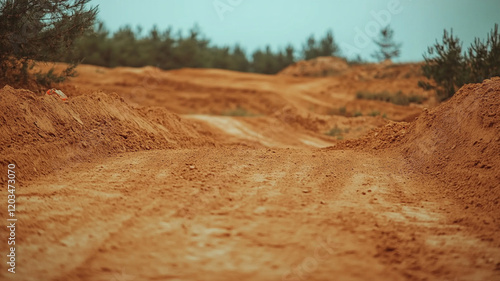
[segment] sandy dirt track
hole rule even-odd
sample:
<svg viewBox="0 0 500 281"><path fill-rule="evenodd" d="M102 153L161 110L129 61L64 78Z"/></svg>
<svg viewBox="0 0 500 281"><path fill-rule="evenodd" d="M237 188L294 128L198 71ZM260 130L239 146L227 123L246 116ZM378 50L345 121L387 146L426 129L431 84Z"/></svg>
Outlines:
<svg viewBox="0 0 500 281"><path fill-rule="evenodd" d="M64 102L55 97L6 86L0 90L0 165L15 163L17 181L16 276L8 274L6 262L0 263L0 280L54 281L231 280L324 280L495 281L500 279L500 77L462 87L451 100L434 107L430 101L423 105L397 106L389 103L356 99L356 91L362 89L413 92L418 65L366 66L350 69L340 76L322 78L261 75L206 69L188 69L164 71L149 67L138 69L124 68L108 69L85 65L79 67L80 76L61 86L70 98ZM342 107L348 112L361 109L364 115L356 117L329 112ZM234 116L223 113L240 107L253 114ZM371 110L386 110L388 118L367 116ZM6 200L1 199L0 218L6 218ZM0 253L7 253L7 243L0 242ZM5 187L6 173L1 172L0 183ZM1 228L0 237L9 236L6 228Z"/></svg>
<svg viewBox="0 0 500 281"><path fill-rule="evenodd" d="M80 165L40 179L25 186L19 194L22 199L19 219L25 222L19 233L21 240L18 280L302 280L499 280L500 272L494 263L500 261L500 249L490 242L480 240L468 229L454 223L448 213L456 213L456 204L431 191L434 181L411 173L400 156L394 154L374 155L361 152L302 149L255 149L221 148L129 153Z"/></svg>

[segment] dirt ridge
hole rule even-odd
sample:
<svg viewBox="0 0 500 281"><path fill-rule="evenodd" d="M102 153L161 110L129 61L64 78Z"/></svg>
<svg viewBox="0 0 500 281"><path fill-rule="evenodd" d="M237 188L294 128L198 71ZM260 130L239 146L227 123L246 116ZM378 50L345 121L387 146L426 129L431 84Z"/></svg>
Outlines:
<svg viewBox="0 0 500 281"><path fill-rule="evenodd" d="M196 145L214 145L209 137L200 135L193 124L183 120L177 115L158 109L133 108L117 95L100 92L74 97L65 102L53 95L38 95L30 91L5 86L0 92L0 137L1 155L0 164L16 163L23 173L23 178L30 179L70 165L74 162L85 161L94 157L129 151L181 148ZM156 111L155 120L147 112ZM5 180L4 174L1 179Z"/></svg>

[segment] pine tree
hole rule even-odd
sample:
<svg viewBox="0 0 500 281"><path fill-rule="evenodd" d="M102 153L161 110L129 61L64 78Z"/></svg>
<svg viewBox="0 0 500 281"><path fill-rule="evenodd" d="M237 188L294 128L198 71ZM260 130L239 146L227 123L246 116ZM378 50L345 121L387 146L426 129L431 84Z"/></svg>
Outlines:
<svg viewBox="0 0 500 281"><path fill-rule="evenodd" d="M232 52L232 61L231 59L232 65L231 70L241 71L242 72L246 72L250 70L250 63L247 58L244 50L237 44L234 48Z"/></svg>
<svg viewBox="0 0 500 281"><path fill-rule="evenodd" d="M324 56L336 56L339 54L340 50L334 39L333 34L330 29L318 43L313 35L310 35L306 42L306 45L303 46L302 54L304 59L307 60L313 59L317 57Z"/></svg>
<svg viewBox="0 0 500 281"><path fill-rule="evenodd" d="M286 47L285 51L286 55L286 65L284 67L288 66L294 63L295 61L295 51L294 47L290 44Z"/></svg>
<svg viewBox="0 0 500 281"><path fill-rule="evenodd" d="M309 60L315 58L319 56L319 52L316 46L316 41L314 37L314 35L309 35L311 36L307 39L306 44L307 45L303 46L303 51L302 51L304 59L307 60Z"/></svg>
<svg viewBox="0 0 500 281"><path fill-rule="evenodd" d="M0 5L0 75L2 84L10 83L16 86L26 86L30 77L29 70L33 65L32 61L46 61L51 62L60 60L71 48L74 41L93 25L97 11L96 7L86 7L90 0L40 0L36 1L24 0L1 0ZM37 73L34 78L41 84L48 86L54 82L62 82L66 77L74 75L75 64L70 66L60 75L55 75L52 70L46 73Z"/></svg>
<svg viewBox="0 0 500 281"><path fill-rule="evenodd" d="M468 81L467 64L465 58L462 53L462 43L459 38L455 37L453 34L453 30L449 33L445 29L443 36L443 43L436 42L434 46L428 48L427 54L424 54L425 63L422 67L424 75L428 78L434 80L434 84L419 81L419 86L427 90L430 89L435 89L437 95L440 100L444 100L452 96L459 87Z"/></svg>
<svg viewBox="0 0 500 281"><path fill-rule="evenodd" d="M322 40L321 38L319 49L320 49L319 54L321 56L333 56L338 55L339 51L339 47L338 46L334 40L333 34L331 30L328 30L324 38Z"/></svg>
<svg viewBox="0 0 500 281"><path fill-rule="evenodd" d="M468 83L480 83L485 79L500 75L500 34L498 31L498 23L494 27L485 42L476 37L473 44L468 48L466 54L462 49L462 43L459 38L453 35L453 30L449 32L445 30L442 43L436 42L435 45L428 48L427 54L424 54L425 64L422 66L423 74L434 82L430 83L423 81L419 81L419 86L426 90L435 90L437 96L439 100L444 100L452 97L459 88Z"/></svg>
<svg viewBox="0 0 500 281"><path fill-rule="evenodd" d="M469 47L467 59L471 71L470 76L471 82L479 83L488 78L496 76L500 76L500 34L498 28L498 24L495 24L495 26L487 36L487 40L485 42L476 37L473 44Z"/></svg>
<svg viewBox="0 0 500 281"><path fill-rule="evenodd" d="M379 61L383 61L397 57L400 55L400 49L403 44L395 43L393 37L395 32L388 26L384 28L380 31L379 38L373 40L376 45L381 49L375 52L372 56Z"/></svg>

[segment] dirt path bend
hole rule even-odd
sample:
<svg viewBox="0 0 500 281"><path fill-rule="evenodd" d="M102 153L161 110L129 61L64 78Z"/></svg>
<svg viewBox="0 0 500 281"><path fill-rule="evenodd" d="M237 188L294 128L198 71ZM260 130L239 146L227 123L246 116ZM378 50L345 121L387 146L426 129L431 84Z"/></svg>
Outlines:
<svg viewBox="0 0 500 281"><path fill-rule="evenodd" d="M398 155L375 155L351 151L328 151L313 149L243 149L231 148L154 151L128 154L84 164L45 177L19 188L19 252L17 280L92 280L96 281L171 280L457 280L500 280L500 271L494 268L500 260L500 249L489 242L476 239L473 231L453 223L448 214L457 210L455 204L432 192L434 183L410 173Z"/></svg>

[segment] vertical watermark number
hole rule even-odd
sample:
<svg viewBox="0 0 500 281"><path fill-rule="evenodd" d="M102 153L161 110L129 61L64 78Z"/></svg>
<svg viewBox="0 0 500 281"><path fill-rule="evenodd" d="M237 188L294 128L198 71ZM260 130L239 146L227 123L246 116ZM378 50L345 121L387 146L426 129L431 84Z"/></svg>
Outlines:
<svg viewBox="0 0 500 281"><path fill-rule="evenodd" d="M16 167L15 164L8 164L7 174L8 178L7 185L7 204L8 202L7 212L8 216L7 221L7 226L9 234L7 242L8 246L8 250L9 254L7 254L8 262L7 260L8 268L9 273L15 273L16 263L16 252L15 254L16 246L15 248L16 226L17 221L16 214L16 198L15 194L16 188L16 176L15 171Z"/></svg>

